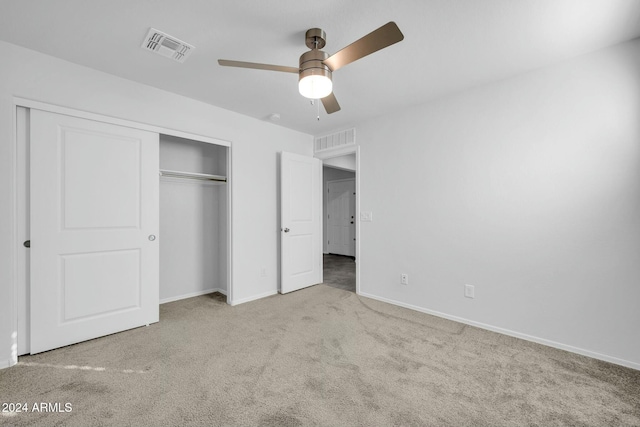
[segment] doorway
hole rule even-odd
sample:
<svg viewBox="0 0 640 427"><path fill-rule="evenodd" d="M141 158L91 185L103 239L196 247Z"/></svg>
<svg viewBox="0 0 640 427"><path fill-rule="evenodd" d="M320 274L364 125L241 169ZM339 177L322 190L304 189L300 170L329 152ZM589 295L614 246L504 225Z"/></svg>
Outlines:
<svg viewBox="0 0 640 427"><path fill-rule="evenodd" d="M323 209L322 213L323 221L323 284L352 292L359 293L359 273L358 262L360 250L359 241L359 196L358 192L359 184L358 168L359 158L359 147L354 146L339 149L331 152L316 153L316 157L320 158L323 162Z"/></svg>

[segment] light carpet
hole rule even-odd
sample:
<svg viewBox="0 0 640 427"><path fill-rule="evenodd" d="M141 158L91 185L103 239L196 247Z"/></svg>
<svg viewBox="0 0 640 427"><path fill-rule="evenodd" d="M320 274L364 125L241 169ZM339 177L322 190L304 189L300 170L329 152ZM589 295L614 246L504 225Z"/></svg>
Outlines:
<svg viewBox="0 0 640 427"><path fill-rule="evenodd" d="M0 402L53 403L72 404L72 412L0 414L0 425L137 426L187 425L218 426L525 426L607 426L640 425L640 372L390 305L322 284L289 294L275 296L233 307L225 304L223 295L214 294L161 305L160 323L32 356L21 357L17 366L0 371Z"/></svg>

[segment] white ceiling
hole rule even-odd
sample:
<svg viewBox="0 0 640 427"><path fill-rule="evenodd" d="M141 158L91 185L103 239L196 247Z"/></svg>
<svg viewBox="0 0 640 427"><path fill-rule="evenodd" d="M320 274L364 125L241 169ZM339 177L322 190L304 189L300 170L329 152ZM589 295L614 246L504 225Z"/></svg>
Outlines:
<svg viewBox="0 0 640 427"><path fill-rule="evenodd" d="M318 135L471 87L504 78L640 36L640 0L326 0L320 1L298 0L0 0L0 39L76 63L193 98L263 120L273 113L280 113L279 125ZM316 109L297 92L297 76L288 73L221 67L216 63L219 58L298 67L298 57L305 51L304 34L307 29L318 26L327 32L327 45L324 50L331 54L391 20L395 21L405 35L405 40L334 72L334 92L343 110L328 116L321 110L320 122L316 120ZM150 26L195 45L196 49L184 65L139 48Z"/></svg>

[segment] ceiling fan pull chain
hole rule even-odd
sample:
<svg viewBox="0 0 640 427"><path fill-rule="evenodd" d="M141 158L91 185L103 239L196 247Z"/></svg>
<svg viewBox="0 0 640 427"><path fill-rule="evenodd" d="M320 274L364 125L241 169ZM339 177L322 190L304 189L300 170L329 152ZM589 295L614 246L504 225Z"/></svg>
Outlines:
<svg viewBox="0 0 640 427"><path fill-rule="evenodd" d="M320 106L319 108L320 102L318 102L317 105L317 121L320 121L320 115L319 117L320 111Z"/></svg>

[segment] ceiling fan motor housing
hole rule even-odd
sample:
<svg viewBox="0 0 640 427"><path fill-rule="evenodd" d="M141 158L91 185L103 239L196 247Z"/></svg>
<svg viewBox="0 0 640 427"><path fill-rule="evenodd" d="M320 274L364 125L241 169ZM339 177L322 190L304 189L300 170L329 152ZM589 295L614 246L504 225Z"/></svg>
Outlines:
<svg viewBox="0 0 640 427"><path fill-rule="evenodd" d="M322 62L330 56L327 53L320 50L315 50L315 49L304 53L300 58L299 62L300 72L300 80L305 77L311 75L322 75L331 79L332 73L329 67Z"/></svg>
<svg viewBox="0 0 640 427"><path fill-rule="evenodd" d="M311 50L301 55L299 62L300 71L299 80L311 75L322 75L332 80L332 73L330 68L322 62L330 56L321 50L326 44L326 34L322 29L316 28L311 28L305 34L305 43Z"/></svg>

